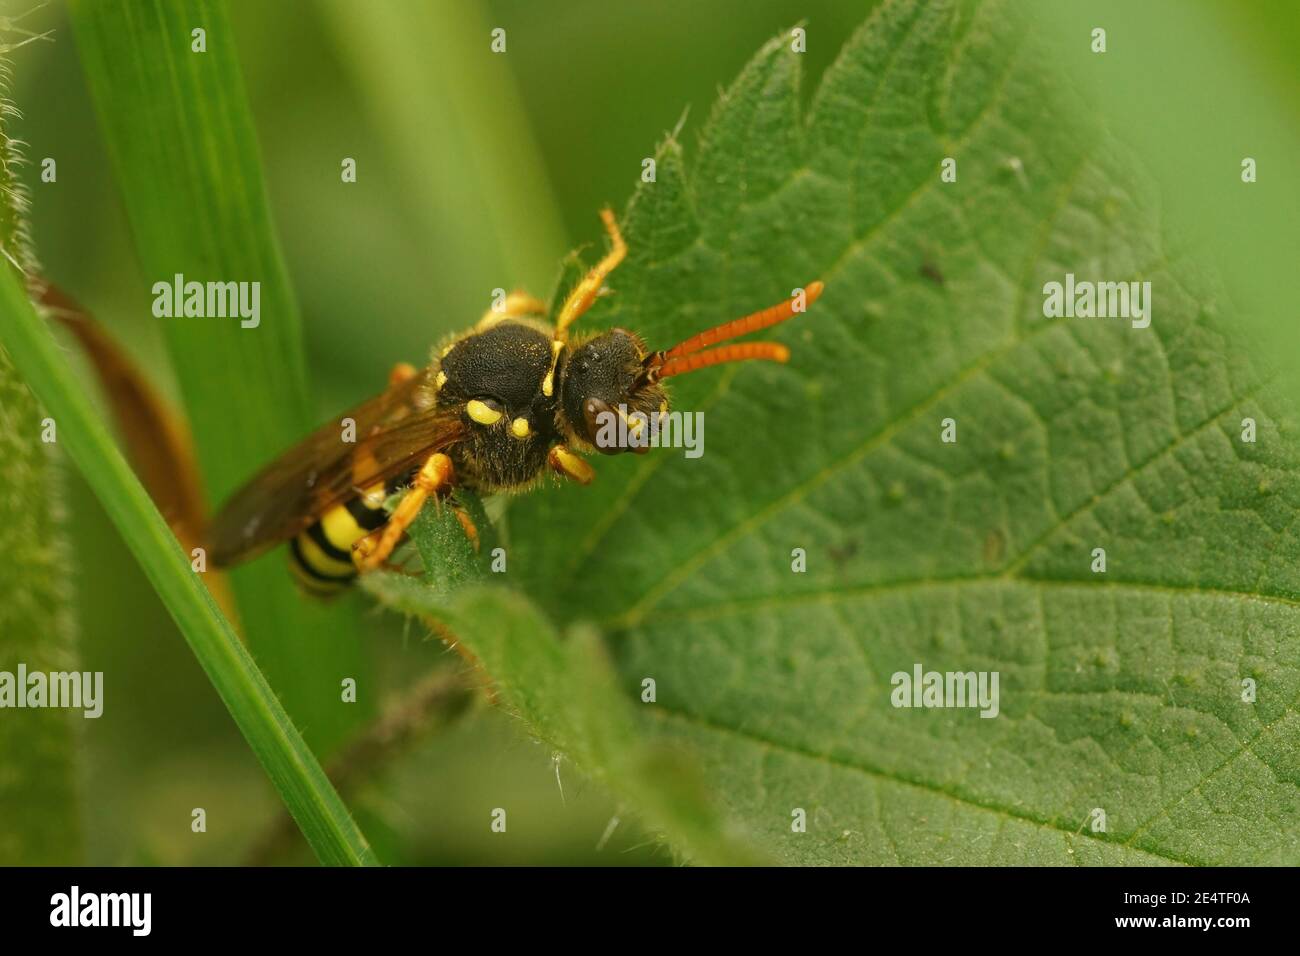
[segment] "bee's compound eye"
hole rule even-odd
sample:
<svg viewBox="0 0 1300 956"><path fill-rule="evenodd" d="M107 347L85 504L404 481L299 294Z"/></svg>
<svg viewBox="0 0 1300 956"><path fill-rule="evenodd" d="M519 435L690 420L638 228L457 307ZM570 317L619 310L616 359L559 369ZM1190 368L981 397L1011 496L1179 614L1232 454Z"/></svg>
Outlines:
<svg viewBox="0 0 1300 956"><path fill-rule="evenodd" d="M596 397L588 397L583 403L583 416L587 431L587 440L594 444L604 454L616 454L621 450L617 447L602 447L597 440L601 428L607 419L603 416L611 416L615 414L607 402Z"/></svg>
<svg viewBox="0 0 1300 956"><path fill-rule="evenodd" d="M504 410L500 403L490 398L475 398L466 403L466 413L471 420L481 425L488 426L496 424L503 416Z"/></svg>

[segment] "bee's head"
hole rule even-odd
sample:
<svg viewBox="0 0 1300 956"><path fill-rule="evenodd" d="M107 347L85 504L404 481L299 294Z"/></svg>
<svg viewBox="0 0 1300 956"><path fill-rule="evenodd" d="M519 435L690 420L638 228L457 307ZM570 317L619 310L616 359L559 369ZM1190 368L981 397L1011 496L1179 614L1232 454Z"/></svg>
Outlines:
<svg viewBox="0 0 1300 956"><path fill-rule="evenodd" d="M616 329L597 335L570 353L562 374L561 407L569 428L577 438L608 454L629 450L646 451L646 446L636 441L621 445L604 439L611 434L626 435L650 424L657 415L668 412L668 399L660 380L724 363L760 359L785 363L789 356L788 347L775 342L756 342L722 345L718 344L785 321L804 310L819 298L825 286L819 280L793 292L791 298L761 311L707 329L664 351L648 351L642 341L628 330ZM618 418L627 418L626 427L618 428ZM602 426L613 425L602 434Z"/></svg>
<svg viewBox="0 0 1300 956"><path fill-rule="evenodd" d="M602 427L608 423L614 427L604 434L617 433L618 418L626 416L630 427L638 428L637 422L649 423L652 418L668 410L667 394L662 386L649 380L645 374L646 348L636 335L622 328L600 334L574 349L564 367L561 389L562 410L571 428L579 438L607 455L625 451L644 451L645 447L621 447L616 443L599 441Z"/></svg>

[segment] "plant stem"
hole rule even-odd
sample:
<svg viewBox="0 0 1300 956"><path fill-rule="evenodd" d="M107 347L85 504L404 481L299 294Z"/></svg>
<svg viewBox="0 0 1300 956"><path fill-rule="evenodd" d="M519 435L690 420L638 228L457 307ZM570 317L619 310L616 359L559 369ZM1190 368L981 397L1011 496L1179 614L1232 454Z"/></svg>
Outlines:
<svg viewBox="0 0 1300 956"><path fill-rule="evenodd" d="M332 784L342 793L349 793L362 779L370 779L422 737L464 714L475 696L463 673L449 673L439 670L425 677L367 727L363 728L328 764L327 774ZM272 864L287 851L293 835L293 820L282 813L255 842L245 861L245 865L262 866Z"/></svg>
<svg viewBox="0 0 1300 956"><path fill-rule="evenodd" d="M179 627L195 655L322 864L375 864L369 845L261 673L195 573L177 541L118 450L62 356L51 333L39 319L11 270L0 269L0 336L17 369L57 424L57 441L77 465Z"/></svg>

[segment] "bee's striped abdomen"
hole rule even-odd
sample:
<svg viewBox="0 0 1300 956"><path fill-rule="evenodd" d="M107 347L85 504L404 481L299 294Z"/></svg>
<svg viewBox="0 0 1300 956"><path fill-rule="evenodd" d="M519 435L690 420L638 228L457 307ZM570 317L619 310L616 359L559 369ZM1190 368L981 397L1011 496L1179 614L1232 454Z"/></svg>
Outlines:
<svg viewBox="0 0 1300 956"><path fill-rule="evenodd" d="M358 574L351 556L352 546L363 537L383 526L388 517L383 505L383 487L377 487L326 512L320 519L293 539L290 548L290 566L300 585L310 593L323 596L335 594Z"/></svg>

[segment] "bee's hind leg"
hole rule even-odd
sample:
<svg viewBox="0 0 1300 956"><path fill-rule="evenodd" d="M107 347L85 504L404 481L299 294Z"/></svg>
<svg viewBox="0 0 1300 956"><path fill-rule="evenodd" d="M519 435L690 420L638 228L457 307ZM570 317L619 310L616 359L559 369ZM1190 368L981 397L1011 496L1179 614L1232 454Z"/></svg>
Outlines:
<svg viewBox="0 0 1300 956"><path fill-rule="evenodd" d="M455 480L455 471L451 458L439 451L428 458L417 474L413 483L383 527L373 534L358 540L353 547L352 556L358 571L363 573L383 566L401 541L407 530L414 522L426 502L451 488Z"/></svg>

